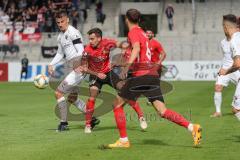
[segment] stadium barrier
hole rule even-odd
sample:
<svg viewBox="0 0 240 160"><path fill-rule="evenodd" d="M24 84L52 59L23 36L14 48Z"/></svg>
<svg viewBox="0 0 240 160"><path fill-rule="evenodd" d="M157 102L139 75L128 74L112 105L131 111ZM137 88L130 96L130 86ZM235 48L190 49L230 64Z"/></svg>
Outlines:
<svg viewBox="0 0 240 160"><path fill-rule="evenodd" d="M219 71L220 66L221 62L219 61L167 61L163 64L167 69L166 73L162 76L163 81L164 80L168 80L175 81L179 80L186 81L209 81L216 80L218 70ZM0 81L3 81L16 82L20 81L21 63L19 62L11 62L7 63L0 63ZM48 63L46 62L41 62L39 63L30 63L28 67L28 72L27 79L24 81L33 81L34 76L35 76L42 73L43 74L48 75L47 68ZM61 77L64 73L64 68L60 65L58 65L55 74L57 77Z"/></svg>

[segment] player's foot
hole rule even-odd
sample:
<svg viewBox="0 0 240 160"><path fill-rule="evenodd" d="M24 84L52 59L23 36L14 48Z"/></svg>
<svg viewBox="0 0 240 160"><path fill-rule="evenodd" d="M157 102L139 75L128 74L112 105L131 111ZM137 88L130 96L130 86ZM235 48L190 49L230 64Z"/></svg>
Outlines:
<svg viewBox="0 0 240 160"><path fill-rule="evenodd" d="M111 144L108 145L108 148L129 148L130 146L130 142L129 141L125 142L122 142L119 140L118 139L115 143Z"/></svg>
<svg viewBox="0 0 240 160"><path fill-rule="evenodd" d="M144 130L147 128L147 123L144 117L140 117L139 120L141 129Z"/></svg>
<svg viewBox="0 0 240 160"><path fill-rule="evenodd" d="M202 129L200 125L198 124L194 124L193 127L192 135L194 143L194 146L198 146L200 143L202 137L201 136Z"/></svg>
<svg viewBox="0 0 240 160"><path fill-rule="evenodd" d="M95 117L92 117L91 124L91 129L92 129L101 122L100 121L100 120Z"/></svg>
<svg viewBox="0 0 240 160"><path fill-rule="evenodd" d="M60 132L69 130L68 126L68 122L61 122L58 126L57 130L55 131Z"/></svg>
<svg viewBox="0 0 240 160"><path fill-rule="evenodd" d="M211 115L209 116L213 118L218 118L222 116L221 112L215 112Z"/></svg>
<svg viewBox="0 0 240 160"><path fill-rule="evenodd" d="M91 127L92 126L85 126L85 128L84 132L88 134L92 132Z"/></svg>

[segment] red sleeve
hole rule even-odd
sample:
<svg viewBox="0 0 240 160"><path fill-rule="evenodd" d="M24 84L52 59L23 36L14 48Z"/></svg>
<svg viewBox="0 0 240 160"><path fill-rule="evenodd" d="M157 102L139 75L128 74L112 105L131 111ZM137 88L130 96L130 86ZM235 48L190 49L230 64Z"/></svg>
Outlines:
<svg viewBox="0 0 240 160"><path fill-rule="evenodd" d="M161 42L160 44L157 40L156 43L156 47L159 53L160 53L165 50L163 48L161 44Z"/></svg>
<svg viewBox="0 0 240 160"><path fill-rule="evenodd" d="M133 30L134 31L130 31L128 35L128 38L129 40L132 45L137 42L140 42L140 38L138 34L138 33Z"/></svg>
<svg viewBox="0 0 240 160"><path fill-rule="evenodd" d="M111 50L116 48L117 46L117 41L113 39L106 39L105 46L106 49Z"/></svg>

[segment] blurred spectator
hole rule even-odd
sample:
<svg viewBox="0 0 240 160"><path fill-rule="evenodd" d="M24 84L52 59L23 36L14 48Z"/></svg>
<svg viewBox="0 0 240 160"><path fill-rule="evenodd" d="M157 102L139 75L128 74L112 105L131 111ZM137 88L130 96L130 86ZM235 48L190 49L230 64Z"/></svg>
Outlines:
<svg viewBox="0 0 240 160"><path fill-rule="evenodd" d="M45 10L46 8L44 5L42 8L38 10L37 20L38 26L40 32L44 32L45 30L44 31L45 24L45 20L44 13L47 11Z"/></svg>
<svg viewBox="0 0 240 160"><path fill-rule="evenodd" d="M90 4L91 4L90 0L85 0L85 9L90 9Z"/></svg>
<svg viewBox="0 0 240 160"><path fill-rule="evenodd" d="M26 0L19 0L18 4L18 8L21 9L25 9L27 7L27 3Z"/></svg>
<svg viewBox="0 0 240 160"><path fill-rule="evenodd" d="M25 28L27 22L37 22L40 32L53 32L57 30L55 22L54 15L57 11L62 10L66 10L72 17L73 25L78 28L78 24L83 25L87 18L87 12L85 8L89 8L91 4L95 0L0 0L0 21L6 23L10 21L13 22L23 22ZM105 16L102 13L102 4L100 1L97 8L98 17L98 21L102 23ZM78 3L81 1L82 3Z"/></svg>
<svg viewBox="0 0 240 160"><path fill-rule="evenodd" d="M168 20L168 26L170 31L172 31L173 27L173 20L174 10L172 5L170 4L169 3L165 11L166 16Z"/></svg>
<svg viewBox="0 0 240 160"><path fill-rule="evenodd" d="M53 32L54 30L54 21L53 12L52 14L51 10L48 10L45 15L45 32Z"/></svg>
<svg viewBox="0 0 240 160"><path fill-rule="evenodd" d="M6 23L9 22L10 19L8 15L4 12L2 18L1 16L2 22Z"/></svg>
<svg viewBox="0 0 240 160"><path fill-rule="evenodd" d="M72 17L72 26L76 28L77 30L78 26L78 25L80 18L79 14L77 10L73 10L71 15Z"/></svg>
<svg viewBox="0 0 240 160"><path fill-rule="evenodd" d="M97 23L102 23L103 24L105 20L106 16L107 15L103 14L102 9L103 5L101 1L99 0L96 4L96 17Z"/></svg>

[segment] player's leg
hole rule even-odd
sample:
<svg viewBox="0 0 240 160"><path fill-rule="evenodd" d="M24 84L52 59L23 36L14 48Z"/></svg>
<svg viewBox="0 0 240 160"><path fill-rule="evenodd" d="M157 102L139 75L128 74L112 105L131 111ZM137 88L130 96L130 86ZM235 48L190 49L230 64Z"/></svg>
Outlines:
<svg viewBox="0 0 240 160"><path fill-rule="evenodd" d="M25 73L25 81L27 78L28 72L28 68L26 68Z"/></svg>
<svg viewBox="0 0 240 160"><path fill-rule="evenodd" d="M147 127L147 123L145 117L144 119L144 114L138 102L133 100L129 100L131 101L128 101L128 104L134 109L138 116L139 124L140 122L140 126L144 131ZM120 79L118 75L113 71L110 72L110 76L109 80L112 82L109 82L112 87L118 90L119 90L125 85L126 81Z"/></svg>
<svg viewBox="0 0 240 160"><path fill-rule="evenodd" d="M72 92L74 93L70 93L68 96L68 101L69 103L74 105L77 109L85 114L86 114L86 106L85 102L78 97L79 93L80 92ZM100 119L99 121L96 117L92 117L91 122L91 127L92 129L97 125L100 123Z"/></svg>
<svg viewBox="0 0 240 160"><path fill-rule="evenodd" d="M87 101L86 105L86 109L85 120L86 120L85 125L85 133L91 133L92 129L91 125L91 121L93 117L94 110L96 98L98 96L100 88L101 88L101 84L97 81L94 83L90 84L90 88L89 89L90 95Z"/></svg>
<svg viewBox="0 0 240 160"><path fill-rule="evenodd" d="M23 68L21 71L20 78L20 83L22 81L24 70L23 72Z"/></svg>
<svg viewBox="0 0 240 160"><path fill-rule="evenodd" d="M212 117L221 117L222 114L221 113L222 97L222 92L224 87L228 86L229 82L230 82L230 78L229 75L220 75L222 76L218 76L217 79L215 86L214 98L214 102L216 110L211 116Z"/></svg>
<svg viewBox="0 0 240 160"><path fill-rule="evenodd" d="M219 84L216 84L215 87L214 98L214 102L216 110L211 116L212 117L221 117L222 114L221 113L222 95L223 86Z"/></svg>
<svg viewBox="0 0 240 160"><path fill-rule="evenodd" d="M174 111L175 110L168 109L165 105L163 97L161 92L160 85L160 80L157 78L152 77L148 77L144 79L147 84L149 84L151 86L149 90L144 92L143 95L146 96L153 105L158 114L163 118L164 118L174 123L187 129L192 133L194 141L194 145L198 145L200 143L201 137L201 128L199 124L193 124L191 123L187 120L180 114Z"/></svg>
<svg viewBox="0 0 240 160"><path fill-rule="evenodd" d="M239 81L236 87L235 93L233 98L232 107L232 111L234 115L235 115L238 120L240 120L240 83Z"/></svg>
<svg viewBox="0 0 240 160"><path fill-rule="evenodd" d="M134 109L138 116L138 118L140 125L141 129L143 130L147 129L148 126L146 120L144 116L144 114L138 102L133 100L129 100L127 103Z"/></svg>
<svg viewBox="0 0 240 160"><path fill-rule="evenodd" d="M76 89L76 87L84 77L84 75L82 74L78 74L73 71L71 72L70 72L60 84L56 90L55 92L55 96L57 100L60 113L61 122L60 123L58 127L58 131L63 131L69 129L67 128L68 124L67 120L68 108L67 101L64 96L65 94L70 93L72 92L75 87Z"/></svg>
<svg viewBox="0 0 240 160"><path fill-rule="evenodd" d="M74 105L78 110L84 113L86 113L86 105L84 101L80 99L79 100L78 93L79 92L72 92L74 93L70 93L68 96L68 101L69 103Z"/></svg>
<svg viewBox="0 0 240 160"><path fill-rule="evenodd" d="M56 89L55 93L55 97L56 97L59 110L60 114L60 124L58 126L57 131L61 132L62 131L68 130L68 124L67 120L68 108L67 103L64 96L64 93L58 89Z"/></svg>
<svg viewBox="0 0 240 160"><path fill-rule="evenodd" d="M126 101L133 100L131 101L136 101L136 100L140 95L139 93L133 92L130 89L131 87L135 85L133 79L128 79L125 84L121 89L119 93L119 94L114 101L113 110L116 123L117 127L119 131L120 137L115 143L111 144L108 145L109 148L126 148L130 147L130 143L127 136L126 125L126 119L125 114L123 108L124 104L128 102ZM128 100L126 100L127 98Z"/></svg>
<svg viewBox="0 0 240 160"><path fill-rule="evenodd" d="M111 144L110 144L106 147L113 148L126 148L130 147L130 143L127 136L126 123L126 118L123 107L125 103L125 100L119 96L118 95L114 101L113 108L114 116L116 124L117 127L119 132L120 138L115 143Z"/></svg>

